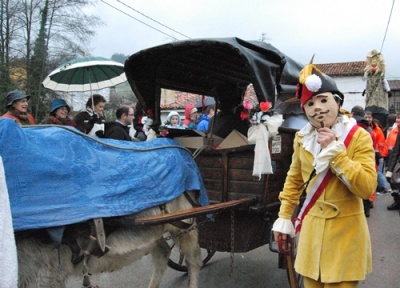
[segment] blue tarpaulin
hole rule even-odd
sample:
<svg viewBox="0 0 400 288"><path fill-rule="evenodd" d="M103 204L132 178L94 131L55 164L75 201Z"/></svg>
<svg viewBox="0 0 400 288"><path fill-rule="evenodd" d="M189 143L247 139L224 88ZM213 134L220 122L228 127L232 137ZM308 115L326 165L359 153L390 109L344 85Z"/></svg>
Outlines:
<svg viewBox="0 0 400 288"><path fill-rule="evenodd" d="M200 190L199 202L203 205L208 205L208 198L198 168L191 155L182 145L171 139L162 138L144 142L134 142L94 138L84 135L73 127L45 126L20 127L14 120L2 118L0 122L0 154L3 160L15 231L33 229L54 227L81 222L92 218L128 215L169 201L177 197L187 190Z"/></svg>

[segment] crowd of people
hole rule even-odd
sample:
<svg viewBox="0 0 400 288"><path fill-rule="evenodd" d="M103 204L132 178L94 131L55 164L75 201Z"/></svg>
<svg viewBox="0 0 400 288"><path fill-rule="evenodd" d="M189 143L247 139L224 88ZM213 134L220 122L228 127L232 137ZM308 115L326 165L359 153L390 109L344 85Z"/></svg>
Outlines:
<svg viewBox="0 0 400 288"><path fill-rule="evenodd" d="M250 122L246 119L241 118L240 114L243 110L243 105L234 106L230 103L226 103L217 110L215 104L211 104L204 107L196 107L192 104L186 104L184 112L184 119L182 120L178 112L172 111L169 113L163 126L167 128L184 129L192 129L209 133L212 129L212 134L225 139L234 129L247 137L247 132L250 126ZM202 112L198 113L200 109Z"/></svg>
<svg viewBox="0 0 400 288"><path fill-rule="evenodd" d="M111 138L120 140L135 141L145 141L145 138L139 139L130 136L130 126L135 118L134 108L130 106L122 106L116 110L116 120L111 122L106 122L104 111L106 101L105 97L99 94L92 94L87 101L84 110L78 113L72 119L70 116L71 108L64 99L53 99L50 103L49 114L39 123L45 125L63 125L75 127L76 129L85 134L102 138ZM9 92L6 96L6 106L7 112L3 114L0 118L9 118L14 120L21 125L36 125L36 121L32 115L28 111L29 100L31 96L24 93L22 90L17 89Z"/></svg>
<svg viewBox="0 0 400 288"><path fill-rule="evenodd" d="M377 119L374 118L372 112L365 110L360 106L354 106L351 111L352 116L356 119L359 126L360 126L369 132L371 136L375 153L375 157L377 174L377 189L368 200L364 200L364 206L365 214L368 218L370 214L370 208L373 208L376 195L391 193L394 199L393 203L386 208L389 210L395 210L399 209L398 192L398 187L395 183L391 183L391 172L399 158L399 155L393 152L397 142L398 130L400 123L400 114L392 115L388 118L386 127L382 127Z"/></svg>
<svg viewBox="0 0 400 288"><path fill-rule="evenodd" d="M49 125L65 125L74 127L85 134L102 138L112 138L121 140L136 141L147 141L147 132L144 123L149 116L140 108L140 104L135 108L127 106L122 106L116 110L116 120L112 122L106 123L104 112L106 101L105 97L99 94L92 94L87 101L84 110L79 112L73 117L70 116L71 108L64 99L53 99L50 104L49 114L39 123ZM239 115L241 111L240 107L222 107L216 111L215 103L204 107L197 107L192 104L188 104L185 108L183 120L177 111L171 111L168 116L164 124L165 128L186 129L194 129L199 131L210 132L212 122L217 123L213 128L214 135L225 138L234 128L246 136L249 126L249 122L242 119ZM19 125L36 125L36 120L28 111L29 100L31 96L18 89L9 92L6 96L6 104L7 112L0 117L13 118ZM133 126L134 134L130 133L130 126ZM218 121L212 121L213 117L218 118Z"/></svg>
<svg viewBox="0 0 400 288"><path fill-rule="evenodd" d="M167 128L182 129L194 129L200 131L208 131L208 128L210 120L215 114L215 105L209 105L204 108L204 112L199 115L199 111L200 107L198 109L195 105L191 104L187 104L185 107L184 114L185 116L183 120L177 111L171 111L168 115L165 122L164 126Z"/></svg>

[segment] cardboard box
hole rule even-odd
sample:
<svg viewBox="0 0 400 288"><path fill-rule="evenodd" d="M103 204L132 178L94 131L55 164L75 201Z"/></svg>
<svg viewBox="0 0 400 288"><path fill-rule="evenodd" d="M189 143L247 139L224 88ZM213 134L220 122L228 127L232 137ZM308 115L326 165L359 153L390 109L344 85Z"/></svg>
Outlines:
<svg viewBox="0 0 400 288"><path fill-rule="evenodd" d="M222 149L224 149L238 147L247 145L251 145L252 144L248 141L247 137L236 130L234 130L219 144L219 148Z"/></svg>
<svg viewBox="0 0 400 288"><path fill-rule="evenodd" d="M202 131L192 130L182 130L184 131L179 131L180 134L175 134L180 136L176 137L172 138L177 141L186 147L189 148L197 149L202 147L208 145L209 140L206 133ZM223 139L220 137L213 135L212 138L213 138L212 145L213 146L220 144Z"/></svg>
<svg viewBox="0 0 400 288"><path fill-rule="evenodd" d="M185 136L181 137L177 137L173 138L175 140L180 143L184 146L188 148L192 148L196 149L202 147L207 144L206 137L198 136L196 137Z"/></svg>
<svg viewBox="0 0 400 288"><path fill-rule="evenodd" d="M214 135L213 136L212 146L221 149L225 149L243 146L248 145L252 145L248 141L246 136L245 136L236 130L234 130L224 139ZM197 149L202 147L208 145L208 139L206 134L200 131L192 130L192 133L195 131L197 136L186 136L174 137L173 139L177 141L186 147L189 148Z"/></svg>

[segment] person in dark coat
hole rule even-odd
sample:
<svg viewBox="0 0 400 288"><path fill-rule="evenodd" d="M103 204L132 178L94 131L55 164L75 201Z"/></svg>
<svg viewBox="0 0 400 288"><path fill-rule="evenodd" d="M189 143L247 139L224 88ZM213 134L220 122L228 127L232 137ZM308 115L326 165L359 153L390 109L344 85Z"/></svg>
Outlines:
<svg viewBox="0 0 400 288"><path fill-rule="evenodd" d="M136 106L134 116L133 127L135 131L134 138L138 140L139 141L146 141L147 139L147 135L144 133L143 128L142 118L146 116L146 114L142 105L143 104L137 103Z"/></svg>
<svg viewBox="0 0 400 288"><path fill-rule="evenodd" d="M98 94L93 94L95 95L90 96L86 104L86 110L80 112L75 116L73 120L76 124L76 128L82 132L86 134L93 135L100 137L104 137L104 125L105 121L104 112L104 107L106 103L106 99L102 95Z"/></svg>
<svg viewBox="0 0 400 288"><path fill-rule="evenodd" d="M386 208L389 210L399 210L400 208L400 196L399 194L400 184L396 183L392 183L391 180L396 165L400 160L400 132L397 136L396 142L394 147L391 153L390 154L386 172L385 176L387 180L388 183L390 183L392 191L391 195L393 198L393 203Z"/></svg>
<svg viewBox="0 0 400 288"><path fill-rule="evenodd" d="M115 122L106 123L104 138L111 138L120 140L133 141L129 134L129 129L131 129L127 126L133 124L134 115L134 111L132 107L122 106L116 110L116 114L117 120L116 118Z"/></svg>

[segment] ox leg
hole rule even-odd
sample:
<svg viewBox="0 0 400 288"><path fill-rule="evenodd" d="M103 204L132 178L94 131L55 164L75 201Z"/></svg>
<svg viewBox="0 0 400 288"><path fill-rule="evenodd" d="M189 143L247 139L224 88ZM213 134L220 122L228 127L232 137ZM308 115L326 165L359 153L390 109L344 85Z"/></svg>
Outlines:
<svg viewBox="0 0 400 288"><path fill-rule="evenodd" d="M200 269L202 264L200 247L198 243L198 234L197 230L193 230L189 232L181 234L176 240L178 241L181 251L185 258L185 262L188 269L189 283L188 288L198 288L198 280Z"/></svg>
<svg viewBox="0 0 400 288"><path fill-rule="evenodd" d="M171 249L167 242L163 240L159 240L152 251L151 252L153 267L153 273L148 287L151 288L158 288L160 284L161 280L162 277L167 267L168 261L171 251Z"/></svg>

